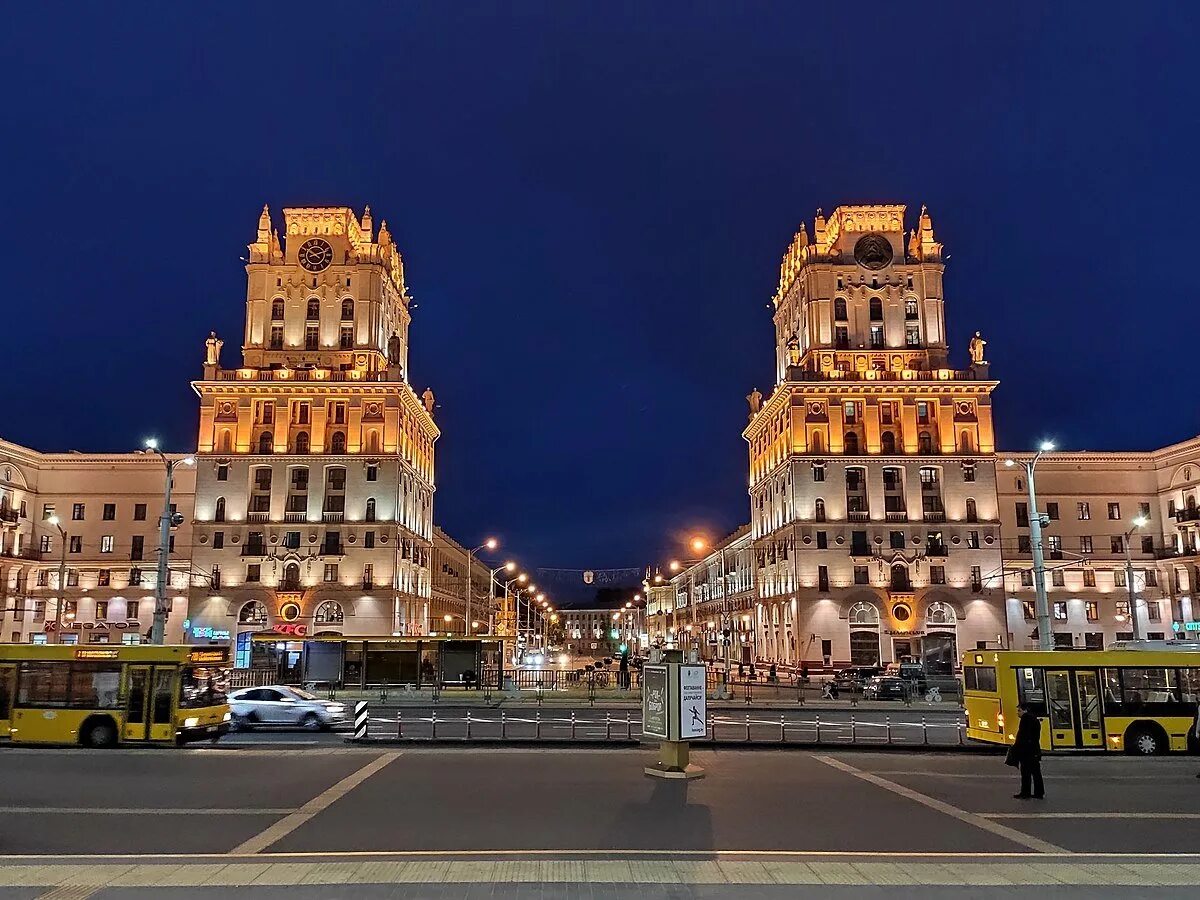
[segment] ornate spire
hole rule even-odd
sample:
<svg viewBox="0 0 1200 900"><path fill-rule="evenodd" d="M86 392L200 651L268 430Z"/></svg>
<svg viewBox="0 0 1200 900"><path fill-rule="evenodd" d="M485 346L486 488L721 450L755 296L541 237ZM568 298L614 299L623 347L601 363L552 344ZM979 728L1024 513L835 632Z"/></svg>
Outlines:
<svg viewBox="0 0 1200 900"><path fill-rule="evenodd" d="M264 244L269 241L271 232L271 222L269 208L265 203L259 219L258 228L257 243Z"/></svg>
<svg viewBox="0 0 1200 900"><path fill-rule="evenodd" d="M367 205L362 216L360 226L366 241L371 243L373 232L373 219L371 213L370 205Z"/></svg>

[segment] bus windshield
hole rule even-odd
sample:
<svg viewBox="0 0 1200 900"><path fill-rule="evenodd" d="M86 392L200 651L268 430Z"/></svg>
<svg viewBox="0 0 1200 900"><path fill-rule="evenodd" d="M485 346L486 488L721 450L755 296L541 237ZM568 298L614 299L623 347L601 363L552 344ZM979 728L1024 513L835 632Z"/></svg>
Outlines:
<svg viewBox="0 0 1200 900"><path fill-rule="evenodd" d="M182 672L179 704L181 708L197 708L226 704L229 681L229 669L212 666L186 666Z"/></svg>

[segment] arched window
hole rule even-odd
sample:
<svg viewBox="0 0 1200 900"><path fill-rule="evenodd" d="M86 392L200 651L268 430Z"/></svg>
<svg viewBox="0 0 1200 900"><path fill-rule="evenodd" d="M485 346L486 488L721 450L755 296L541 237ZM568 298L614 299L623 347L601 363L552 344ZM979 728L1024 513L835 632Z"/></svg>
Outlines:
<svg viewBox="0 0 1200 900"><path fill-rule="evenodd" d="M320 302L318 298L312 297L307 301L306 318L309 320L319 320L320 314Z"/></svg>
<svg viewBox="0 0 1200 900"><path fill-rule="evenodd" d="M332 435L330 443L330 452L336 454L344 454L346 451L346 436L344 432L340 431L336 431Z"/></svg>
<svg viewBox="0 0 1200 900"><path fill-rule="evenodd" d="M215 505L214 520L215 522L222 523L226 521L226 501L224 497L218 497Z"/></svg>
<svg viewBox="0 0 1200 900"><path fill-rule="evenodd" d="M271 317L272 321L282 321L284 318L284 301L281 299L276 299L272 302Z"/></svg>
<svg viewBox="0 0 1200 900"><path fill-rule="evenodd" d="M883 315L882 302L881 298L874 297L869 300L870 317L872 321L879 321L883 319Z"/></svg>
<svg viewBox="0 0 1200 900"><path fill-rule="evenodd" d="M300 567L296 562L290 562L284 568L283 577L280 586L282 590L289 591L295 591L300 589Z"/></svg>
<svg viewBox="0 0 1200 900"><path fill-rule="evenodd" d="M881 435L881 451L885 454L894 454L896 451L895 435L889 431L884 431Z"/></svg>
<svg viewBox="0 0 1200 900"><path fill-rule="evenodd" d="M959 452L964 453L968 453L973 452L972 438L968 430L963 430L960 435L959 448Z"/></svg>
<svg viewBox="0 0 1200 900"><path fill-rule="evenodd" d="M344 614L341 605L334 601L325 601L319 605L315 613L314 620L314 624L319 625L342 625L344 621Z"/></svg>
<svg viewBox="0 0 1200 900"><path fill-rule="evenodd" d="M342 300L341 309L341 319L344 321L349 320L353 320L354 316L354 300L351 298L346 298Z"/></svg>
<svg viewBox="0 0 1200 900"><path fill-rule="evenodd" d="M939 601L930 604L927 610L926 619L927 625L954 625L956 622L956 615L952 607L945 603Z"/></svg>
<svg viewBox="0 0 1200 900"><path fill-rule="evenodd" d="M966 522L973 523L978 521L977 506L974 498L968 498L966 501Z"/></svg>
<svg viewBox="0 0 1200 900"><path fill-rule="evenodd" d="M815 520L818 522L822 522L826 521L826 511L824 499L819 498L815 500Z"/></svg>
<svg viewBox="0 0 1200 900"><path fill-rule="evenodd" d="M219 452L226 453L232 453L232 434L228 429L224 429L221 433L219 443Z"/></svg>
<svg viewBox="0 0 1200 900"><path fill-rule="evenodd" d="M261 433L259 440L258 452L261 454L269 454L273 452L273 434L269 431Z"/></svg>
<svg viewBox="0 0 1200 900"><path fill-rule="evenodd" d="M932 454L932 441L930 433L924 431L919 433L918 438L918 452L922 454Z"/></svg>
<svg viewBox="0 0 1200 900"><path fill-rule="evenodd" d="M908 592L911 588L908 570L904 564L900 563L895 563L891 569L891 590Z"/></svg>
<svg viewBox="0 0 1200 900"><path fill-rule="evenodd" d="M253 624L260 625L266 623L268 618L266 606L260 601L255 600L247 602L243 605L239 613L238 620L239 624Z"/></svg>
<svg viewBox="0 0 1200 900"><path fill-rule="evenodd" d="M305 431L301 431L297 433L295 440L295 452L299 454L304 454L310 452L310 439L309 434Z"/></svg>
<svg viewBox="0 0 1200 900"><path fill-rule="evenodd" d="M818 431L813 433L812 437L811 448L813 452L820 453L824 451L823 444L823 438L821 432Z"/></svg>
<svg viewBox="0 0 1200 900"><path fill-rule="evenodd" d="M365 522L376 522L376 500L373 498L368 498L366 502L365 515Z"/></svg>
<svg viewBox="0 0 1200 900"><path fill-rule="evenodd" d="M847 303L845 299L840 297L834 299L834 310L835 320L842 321L847 320L848 316L847 311Z"/></svg>
<svg viewBox="0 0 1200 900"><path fill-rule="evenodd" d="M372 430L367 432L366 449L368 453L380 453L380 441L378 431Z"/></svg>
<svg viewBox="0 0 1200 900"><path fill-rule="evenodd" d="M844 453L856 456L859 452L859 439L856 432L847 432L844 437Z"/></svg>
<svg viewBox="0 0 1200 900"><path fill-rule="evenodd" d="M851 607L848 617L850 626L877 626L880 621L879 611L873 604L865 602L858 602Z"/></svg>

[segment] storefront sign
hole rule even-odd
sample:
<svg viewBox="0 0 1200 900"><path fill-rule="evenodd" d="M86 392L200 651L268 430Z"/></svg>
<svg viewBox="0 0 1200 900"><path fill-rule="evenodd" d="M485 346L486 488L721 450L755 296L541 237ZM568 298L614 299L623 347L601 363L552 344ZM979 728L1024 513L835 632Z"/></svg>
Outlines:
<svg viewBox="0 0 1200 900"><path fill-rule="evenodd" d="M139 622L135 620L104 622L92 622L66 621L58 623L53 620L48 620L43 623L45 632L52 632L58 629L71 630L120 629L139 629Z"/></svg>
<svg viewBox="0 0 1200 900"><path fill-rule="evenodd" d="M903 637L908 636L923 636L926 632L923 630L901 630L885 629L884 634Z"/></svg>
<svg viewBox="0 0 1200 900"><path fill-rule="evenodd" d="M308 635L309 625L302 623L296 623L286 622L275 625L274 632L283 635L289 635L299 637L304 637Z"/></svg>
<svg viewBox="0 0 1200 900"><path fill-rule="evenodd" d="M224 629L217 629L210 626L204 626L196 625L191 628L191 633L194 638L203 638L215 640L231 640L231 631Z"/></svg>

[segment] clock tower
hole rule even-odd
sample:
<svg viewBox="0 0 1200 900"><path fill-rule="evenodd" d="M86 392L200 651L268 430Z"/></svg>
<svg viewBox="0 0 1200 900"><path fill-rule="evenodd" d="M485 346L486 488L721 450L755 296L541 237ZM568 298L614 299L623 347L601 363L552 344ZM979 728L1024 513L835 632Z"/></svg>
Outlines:
<svg viewBox="0 0 1200 900"><path fill-rule="evenodd" d="M408 378L409 300L402 259L384 221L375 232L369 208L360 217L347 207L285 208L282 240L264 206L248 256L242 364L229 366L220 359L220 340L210 337L202 378L192 384L200 398L194 562L207 581L206 590L191 603L193 625L235 634L240 654L250 652L249 635L258 631L290 636L327 632L385 635L428 632L436 428L432 391L419 399Z"/></svg>

